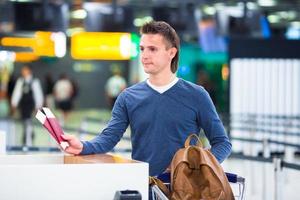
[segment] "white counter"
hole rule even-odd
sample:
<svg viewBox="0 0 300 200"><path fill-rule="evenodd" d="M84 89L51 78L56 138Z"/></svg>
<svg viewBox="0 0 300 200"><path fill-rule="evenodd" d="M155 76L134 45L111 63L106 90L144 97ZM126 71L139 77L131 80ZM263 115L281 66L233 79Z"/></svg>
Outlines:
<svg viewBox="0 0 300 200"><path fill-rule="evenodd" d="M118 156L103 154L83 156L66 156L62 154L50 155L6 155L0 156L0 200L22 200L26 199L31 200L54 200L58 199L69 200L81 200L85 199L94 200L112 200L117 190L138 190L142 195L142 199L148 199L148 164L146 163L129 160Z"/></svg>

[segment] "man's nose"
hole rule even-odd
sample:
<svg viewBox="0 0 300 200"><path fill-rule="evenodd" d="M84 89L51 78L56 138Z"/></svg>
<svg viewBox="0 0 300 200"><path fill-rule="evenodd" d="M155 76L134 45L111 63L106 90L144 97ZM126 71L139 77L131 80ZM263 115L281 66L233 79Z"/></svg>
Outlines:
<svg viewBox="0 0 300 200"><path fill-rule="evenodd" d="M142 51L144 52L141 52L141 58L144 59L148 59L149 55L146 51Z"/></svg>

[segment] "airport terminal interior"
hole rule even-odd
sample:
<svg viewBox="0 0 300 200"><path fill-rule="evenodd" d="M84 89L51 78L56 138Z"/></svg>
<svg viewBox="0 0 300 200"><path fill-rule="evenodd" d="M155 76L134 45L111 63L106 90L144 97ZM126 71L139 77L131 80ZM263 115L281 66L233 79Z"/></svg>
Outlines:
<svg viewBox="0 0 300 200"><path fill-rule="evenodd" d="M65 155L53 137L35 116L38 110L28 108L38 101L40 108L45 107L50 109L65 133L77 136L83 141L92 139L102 132L110 120L113 106L118 95L127 88L135 84L146 80L148 75L144 72L140 57L141 52L139 44L141 38L139 30L143 24L153 21L165 21L175 29L180 38L180 53L177 77L201 86L208 92L232 144L232 153L222 164L224 171L238 175L241 181L231 184L235 199L258 200L299 200L298 193L300 178L300 0L231 0L227 1L211 0L44 0L0 0L0 7L0 199L39 199L39 196L34 196L26 186L27 182L34 181L34 174L31 180L14 179L8 183L1 181L1 177L11 171L5 167L11 164L12 174L18 171L12 163L5 163L6 156L57 155ZM128 127L121 140L109 153L131 159L131 129ZM31 100L18 102L27 87L18 85L20 77L29 73L34 79L29 84ZM198 134L207 148L211 147L202 129ZM25 184L23 189L13 185L15 181ZM26 172L31 165L27 163L27 167L19 168ZM95 196L86 194L87 199L96 199ZM21 109L21 102L26 106L25 111ZM16 195L11 191L19 191L21 196ZM102 191L101 187L90 190ZM111 179L109 185L113 185L115 180ZM114 199L112 196L99 199ZM33 171L40 169L33 166Z"/></svg>

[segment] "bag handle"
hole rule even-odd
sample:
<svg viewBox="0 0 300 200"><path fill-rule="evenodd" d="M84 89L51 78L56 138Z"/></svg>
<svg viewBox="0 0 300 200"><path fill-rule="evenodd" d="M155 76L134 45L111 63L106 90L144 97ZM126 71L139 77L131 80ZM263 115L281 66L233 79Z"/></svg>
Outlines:
<svg viewBox="0 0 300 200"><path fill-rule="evenodd" d="M159 179L155 177L149 176L149 184L150 186L155 185L157 185L162 192L168 197L170 197L170 192L166 185Z"/></svg>
<svg viewBox="0 0 300 200"><path fill-rule="evenodd" d="M189 145L190 147L190 143L193 137L196 139L197 139L197 144L195 145L202 148L203 146L201 142L199 137L197 136L199 135L194 134L190 134L192 135L189 135L185 142L185 144L184 145L186 149Z"/></svg>

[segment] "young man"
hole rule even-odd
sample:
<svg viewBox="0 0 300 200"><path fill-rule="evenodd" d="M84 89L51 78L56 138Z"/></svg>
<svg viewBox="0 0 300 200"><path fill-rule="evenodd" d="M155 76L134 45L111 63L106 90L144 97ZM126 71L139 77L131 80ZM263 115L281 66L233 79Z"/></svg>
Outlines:
<svg viewBox="0 0 300 200"><path fill-rule="evenodd" d="M132 86L124 90L119 96L112 111L112 117L107 126L103 132L90 141L81 142L73 136L67 134L64 138L69 142L70 146L65 151L74 154L83 154L104 153L109 151L118 143L129 124L131 128L132 154L132 158L141 161L148 162L150 167L150 175L158 175L164 172L168 168L173 156L178 149L182 148L187 137L192 133L199 133L202 127L210 143L212 152L220 163L231 153L231 145L213 104L208 94L202 87L186 81L177 78L175 74L178 66L179 50L179 38L174 29L168 24L164 22L157 22L153 21L144 25L141 29L141 40L140 45L141 55L141 59L145 72L149 74L149 78L145 81Z"/></svg>

